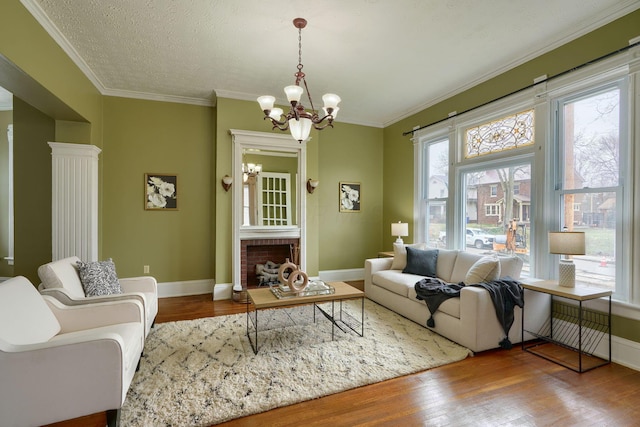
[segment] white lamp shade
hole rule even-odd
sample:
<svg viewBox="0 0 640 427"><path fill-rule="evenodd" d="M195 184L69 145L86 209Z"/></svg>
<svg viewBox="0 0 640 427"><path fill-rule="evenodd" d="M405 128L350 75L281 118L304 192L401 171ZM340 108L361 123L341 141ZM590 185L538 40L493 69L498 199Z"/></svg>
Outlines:
<svg viewBox="0 0 640 427"><path fill-rule="evenodd" d="M391 226L391 232L392 236L408 236L408 223L403 223L400 222L396 223L392 223Z"/></svg>
<svg viewBox="0 0 640 427"><path fill-rule="evenodd" d="M325 109L332 108L337 108L338 103L341 102L341 98L338 95L330 93L326 93L328 94L323 95L322 99L323 99Z"/></svg>
<svg viewBox="0 0 640 427"><path fill-rule="evenodd" d="M553 254L576 255L585 255L585 232L549 232L549 252Z"/></svg>
<svg viewBox="0 0 640 427"><path fill-rule="evenodd" d="M284 89L286 95L289 102L296 101L294 102L299 102L304 91L303 88L297 85L289 85L291 86L286 86Z"/></svg>
<svg viewBox="0 0 640 427"><path fill-rule="evenodd" d="M315 188L319 185L319 180L317 180L309 179L308 182L310 187Z"/></svg>
<svg viewBox="0 0 640 427"><path fill-rule="evenodd" d="M282 115L283 115L283 110L280 108L274 108L270 110L269 117L273 119L278 121L280 120Z"/></svg>
<svg viewBox="0 0 640 427"><path fill-rule="evenodd" d="M308 139L312 125L311 120L306 118L300 118L298 121L294 118L289 120L289 125L291 133L294 139L299 140L297 141L302 142Z"/></svg>
<svg viewBox="0 0 640 427"><path fill-rule="evenodd" d="M231 176L225 175L222 180L224 183L224 184L228 185L232 184L233 180Z"/></svg>
<svg viewBox="0 0 640 427"><path fill-rule="evenodd" d="M271 110L273 108L275 101L275 97L268 95L264 95L266 96L260 96L257 100L260 105L260 106L263 111L267 110Z"/></svg>

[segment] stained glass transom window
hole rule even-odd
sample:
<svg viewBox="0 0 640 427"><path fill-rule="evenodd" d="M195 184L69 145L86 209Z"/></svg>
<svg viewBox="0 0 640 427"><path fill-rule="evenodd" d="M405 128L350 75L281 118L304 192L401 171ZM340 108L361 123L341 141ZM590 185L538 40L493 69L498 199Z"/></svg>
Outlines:
<svg viewBox="0 0 640 427"><path fill-rule="evenodd" d="M503 151L530 145L534 143L534 109L520 112L467 130L465 135L466 139L465 144L465 158L470 158Z"/></svg>

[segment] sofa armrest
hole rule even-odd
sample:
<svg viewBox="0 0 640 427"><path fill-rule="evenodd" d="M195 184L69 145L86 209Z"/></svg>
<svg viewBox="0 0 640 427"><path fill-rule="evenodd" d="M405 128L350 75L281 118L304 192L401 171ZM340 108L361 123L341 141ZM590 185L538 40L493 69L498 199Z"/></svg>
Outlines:
<svg viewBox="0 0 640 427"><path fill-rule="evenodd" d="M124 278L120 278L119 280L122 290L126 293L137 292L153 294L157 296L158 291L157 288L157 282L155 278L151 276L139 276L141 277Z"/></svg>
<svg viewBox="0 0 640 427"><path fill-rule="evenodd" d="M105 302L90 304L86 304L71 306L66 306L56 299L50 296L43 296L43 297L61 325L61 333L64 333L122 323L137 322L145 326L145 317L144 306L138 301L130 299L119 301Z"/></svg>
<svg viewBox="0 0 640 427"><path fill-rule="evenodd" d="M87 414L120 408L128 386L128 382L123 375L126 363L138 363L134 361L125 361L121 338L115 333L101 333L96 335L89 341L68 340L63 339L56 342L13 346L12 351L0 350L0 365L12 367L0 373L0 393L3 397L0 401L0 411L3 415L3 421L13 425L42 425L78 416L78 414Z"/></svg>
<svg viewBox="0 0 640 427"><path fill-rule="evenodd" d="M380 258L374 258L365 260L365 276L369 274L370 275L378 271L387 270L391 269L394 257L382 257Z"/></svg>
<svg viewBox="0 0 640 427"><path fill-rule="evenodd" d="M370 290L373 284L372 281L372 275L378 271L389 270L391 267L393 262L393 258L389 257L384 257L382 258L374 258L365 260L365 281L364 286L365 294L370 293Z"/></svg>
<svg viewBox="0 0 640 427"><path fill-rule="evenodd" d="M139 292L129 292L121 294L104 295L79 298L72 297L64 288L55 288L41 289L39 288L41 294L50 296L56 299L65 305L70 306L90 304L117 301L136 300L144 305L145 303L145 296Z"/></svg>

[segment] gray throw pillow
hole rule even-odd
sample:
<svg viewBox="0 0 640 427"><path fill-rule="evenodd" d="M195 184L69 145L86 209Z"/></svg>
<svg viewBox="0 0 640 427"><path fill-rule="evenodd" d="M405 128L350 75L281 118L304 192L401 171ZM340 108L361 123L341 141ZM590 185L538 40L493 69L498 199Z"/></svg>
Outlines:
<svg viewBox="0 0 640 427"><path fill-rule="evenodd" d="M123 293L117 277L115 265L110 257L105 261L87 262L77 261L78 273L86 296L94 296L119 294Z"/></svg>
<svg viewBox="0 0 640 427"><path fill-rule="evenodd" d="M404 273L414 274L429 277L437 277L436 270L438 254L438 249L424 250L408 247L406 248L407 254L407 262L406 266L403 270Z"/></svg>

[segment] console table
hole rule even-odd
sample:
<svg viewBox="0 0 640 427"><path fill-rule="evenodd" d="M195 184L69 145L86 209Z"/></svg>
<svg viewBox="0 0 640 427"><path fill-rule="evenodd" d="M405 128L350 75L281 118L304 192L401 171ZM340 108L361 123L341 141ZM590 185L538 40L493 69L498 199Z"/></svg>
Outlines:
<svg viewBox="0 0 640 427"><path fill-rule="evenodd" d="M538 281L530 283L523 283L523 287L532 291L541 292L551 295L550 311L546 320L539 331L530 331L526 329L524 321L524 311L526 303L522 312L522 335L526 331L538 338L534 343L528 343L522 342L522 349L580 373L602 366L611 362L611 299L612 291L596 287L577 284L574 288L564 287L559 286L557 281ZM608 313L604 313L583 307L582 303L604 297L608 297ZM594 355L594 353L601 340L608 336L608 360ZM563 304L554 303L554 296L570 300Z"/></svg>

